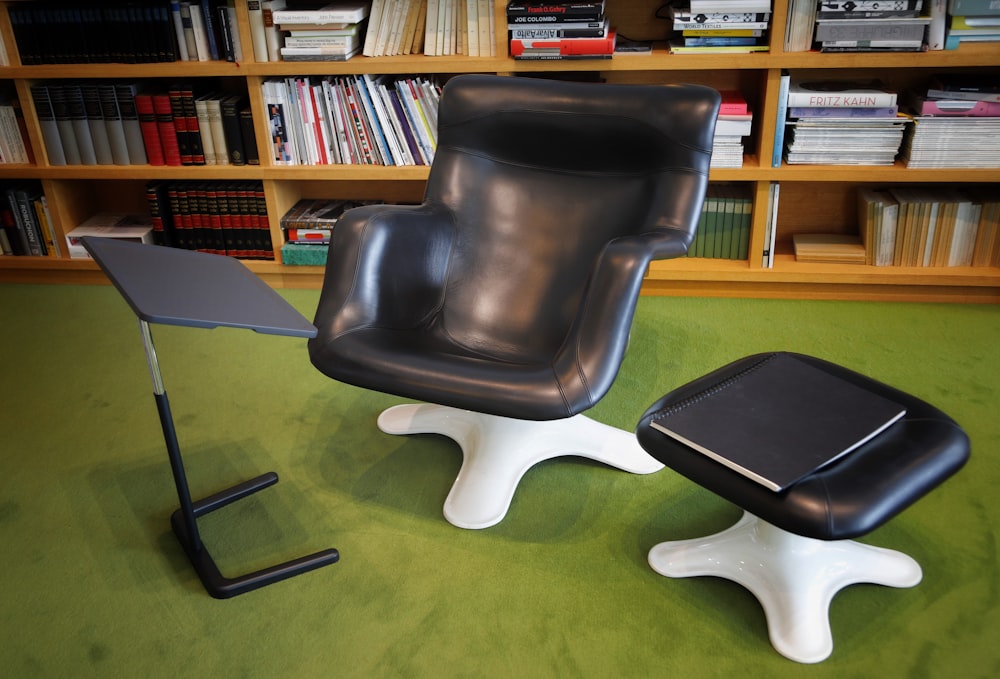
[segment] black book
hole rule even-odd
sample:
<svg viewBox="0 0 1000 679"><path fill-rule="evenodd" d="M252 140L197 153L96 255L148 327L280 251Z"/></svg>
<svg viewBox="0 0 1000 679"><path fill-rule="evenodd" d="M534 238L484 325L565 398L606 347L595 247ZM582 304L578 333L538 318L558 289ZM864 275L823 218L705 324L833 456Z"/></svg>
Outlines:
<svg viewBox="0 0 1000 679"><path fill-rule="evenodd" d="M765 357L745 370L655 414L650 422L651 426L774 491L781 491L817 470L847 454L883 431L905 414L905 408L888 399L824 371L790 354L776 353Z"/></svg>
<svg viewBox="0 0 1000 679"><path fill-rule="evenodd" d="M589 2L524 2L512 0L507 4L506 11L507 19L510 24L519 24L532 25L565 22L591 21L604 19L605 1L601 0Z"/></svg>

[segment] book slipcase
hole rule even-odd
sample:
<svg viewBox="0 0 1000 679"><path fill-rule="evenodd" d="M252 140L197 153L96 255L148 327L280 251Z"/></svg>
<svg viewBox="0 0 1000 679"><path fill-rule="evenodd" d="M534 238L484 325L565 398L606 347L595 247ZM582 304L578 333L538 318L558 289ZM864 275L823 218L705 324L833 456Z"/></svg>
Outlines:
<svg viewBox="0 0 1000 679"><path fill-rule="evenodd" d="M0 163L0 181L5 188L26 180L37 181L49 204L56 241L95 212L148 210L145 187L151 182L256 182L260 184L275 260L248 261L252 269L273 286L316 287L323 269L312 266L286 266L280 261L281 217L301 199L419 202L428 170L427 164L281 163L273 152L272 119L264 93L265 83L299 79L310 84L425 79L443 87L454 73L493 72L508 77L572 78L617 83L693 82L741 93L752 111L751 133L744 137L741 167L712 167L711 183L736 188L749 208L744 255L742 241L729 257L692 256L651 264L644 286L646 294L662 294L990 302L1000 302L1000 270L996 266L916 267L795 262L792 237L798 233L860 234L856 198L862 188L947 187L995 191L1000 185L1000 169L971 167L915 171L900 160L886 167L815 166L772 164L778 127L782 73L815 79L882 77L897 92L921 86L935 72L1000 75L1000 44L962 42L957 49L916 53L852 53L784 52L783 43L789 3L774 0L766 34L768 51L752 54L670 54L666 23L651 20L661 3L650 0L607 0L605 14L620 36L652 41L652 51L597 60L516 60L511 58L504 0L489 2L494 27L487 52L480 33L478 54L357 56L341 62L255 61L251 20L246 2L234 2L226 26L214 23L215 49L206 60L181 57L154 61L127 56L114 61L43 63L17 50L17 10L48 3L0 3L0 32L7 60L0 70L22 112L25 140L33 158L25 163ZM64 255L0 257L0 279L64 282L94 278L97 271ZM190 87L179 117L170 106L170 123L177 138L177 155L160 159L139 141L143 122L168 135L166 109L138 112L136 94L170 95L176 86ZM110 152L87 165L50 139L53 131L101 140L101 125L92 124L99 109ZM217 152L217 140L238 139L243 148L235 163L227 151L225 164ZM123 37L126 23L102 21L103 32ZM404 129L393 126L394 131L414 156ZM220 118L223 102L229 113L228 133ZM196 124L202 152L190 146ZM152 54L155 40L142 47ZM85 3L92 10L105 3ZM236 60L235 44L243 45Z"/></svg>

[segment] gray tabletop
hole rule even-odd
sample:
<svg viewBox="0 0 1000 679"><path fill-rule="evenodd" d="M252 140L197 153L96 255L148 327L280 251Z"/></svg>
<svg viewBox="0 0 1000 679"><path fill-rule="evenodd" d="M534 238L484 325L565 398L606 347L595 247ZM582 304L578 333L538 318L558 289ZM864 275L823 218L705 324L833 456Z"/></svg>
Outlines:
<svg viewBox="0 0 1000 679"><path fill-rule="evenodd" d="M239 261L226 256L131 242L112 238L84 237L83 244L139 318L151 323L207 328L222 326L249 329L262 333L309 338L317 336L317 329L293 307Z"/></svg>

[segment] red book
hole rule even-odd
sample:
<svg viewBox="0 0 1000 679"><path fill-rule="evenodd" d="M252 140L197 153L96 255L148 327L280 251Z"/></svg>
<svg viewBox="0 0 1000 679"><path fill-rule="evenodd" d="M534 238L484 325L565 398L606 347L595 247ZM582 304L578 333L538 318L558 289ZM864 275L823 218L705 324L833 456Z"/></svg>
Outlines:
<svg viewBox="0 0 1000 679"><path fill-rule="evenodd" d="M163 154L166 165L171 166L182 166L181 156L175 123L172 111L170 97L168 93L157 93L152 95L156 124L163 150Z"/></svg>
<svg viewBox="0 0 1000 679"><path fill-rule="evenodd" d="M564 57L609 56L614 53L616 38L616 32L612 28L605 37L589 38L520 39L510 39L510 54L516 58L547 58Z"/></svg>
<svg viewBox="0 0 1000 679"><path fill-rule="evenodd" d="M182 165L191 165L192 161L187 124L187 118L183 108L182 93L180 86L172 86L168 93L169 100L172 119L175 130Z"/></svg>
<svg viewBox="0 0 1000 679"><path fill-rule="evenodd" d="M720 94L722 98L719 113L721 115L739 115L748 114L749 110L747 102L741 93L735 90L721 90Z"/></svg>
<svg viewBox="0 0 1000 679"><path fill-rule="evenodd" d="M135 95L134 100L147 157L149 165L165 165L165 157L157 125L152 95L139 93Z"/></svg>

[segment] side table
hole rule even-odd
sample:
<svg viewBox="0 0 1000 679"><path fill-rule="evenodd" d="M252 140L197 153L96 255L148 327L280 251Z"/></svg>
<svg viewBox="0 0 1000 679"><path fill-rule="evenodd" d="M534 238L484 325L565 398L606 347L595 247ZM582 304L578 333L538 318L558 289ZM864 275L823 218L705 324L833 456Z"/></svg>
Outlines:
<svg viewBox="0 0 1000 679"><path fill-rule="evenodd" d="M152 323L202 328L229 327L250 329L262 333L305 338L315 337L317 330L313 325L240 262L230 257L106 238L84 237L82 243L138 317L140 330L151 375L156 403L180 505L171 517L171 525L206 590L215 598L229 598L338 561L339 553L333 548L235 577L223 576L201 538L197 523L198 518L278 482L277 474L269 472L200 500L192 500L167 396L161 376L150 329Z"/></svg>

